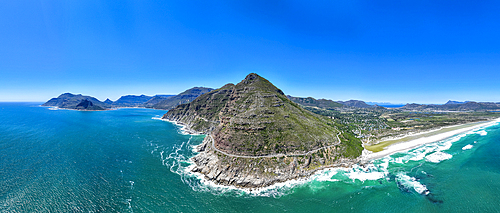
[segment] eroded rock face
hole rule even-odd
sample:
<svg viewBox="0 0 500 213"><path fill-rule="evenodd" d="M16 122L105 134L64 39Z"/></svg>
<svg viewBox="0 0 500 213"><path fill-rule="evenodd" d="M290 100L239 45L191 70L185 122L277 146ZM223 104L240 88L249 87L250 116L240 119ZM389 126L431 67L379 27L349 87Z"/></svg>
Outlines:
<svg viewBox="0 0 500 213"><path fill-rule="evenodd" d="M204 174L205 178L216 183L224 185L231 185L242 188L259 188L269 186L273 184L290 180L309 177L317 171L323 169L331 167L349 167L359 162L359 159L351 159L340 156L335 148L326 149L314 154L303 156L294 156L251 158L232 157L220 153L209 146L211 142L208 136L202 144L198 146L198 150L203 150L200 154L190 159L196 164L192 171Z"/></svg>
<svg viewBox="0 0 500 213"><path fill-rule="evenodd" d="M163 118L179 122L185 125L191 130L209 135L200 154L193 159L197 166L194 170L204 174L207 178L223 184L227 184L245 187L267 186L273 183L310 175L317 169L337 165L345 159L346 150L355 154L350 158L354 158L361 154L362 147L360 143L345 143L346 137L337 129L333 120L312 113L302 108L288 99L281 90L277 88L264 78L253 73L237 84L228 84L219 89L204 94L187 104L180 105L166 113Z"/></svg>

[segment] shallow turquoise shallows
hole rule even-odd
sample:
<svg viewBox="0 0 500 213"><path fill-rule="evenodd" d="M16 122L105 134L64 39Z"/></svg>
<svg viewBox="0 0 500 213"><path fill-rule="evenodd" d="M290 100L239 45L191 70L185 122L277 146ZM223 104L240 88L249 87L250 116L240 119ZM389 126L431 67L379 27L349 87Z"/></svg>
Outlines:
<svg viewBox="0 0 500 213"><path fill-rule="evenodd" d="M321 172L307 180L292 182L257 192L249 192L213 186L186 172L189 165L189 157L195 155L191 149L203 140L203 136L182 135L179 127L171 123L158 120L166 111L146 109L122 109L107 111L86 112L39 107L39 103L0 103L0 212L500 212L500 125L493 125L380 159L366 166L347 169L333 169Z"/></svg>

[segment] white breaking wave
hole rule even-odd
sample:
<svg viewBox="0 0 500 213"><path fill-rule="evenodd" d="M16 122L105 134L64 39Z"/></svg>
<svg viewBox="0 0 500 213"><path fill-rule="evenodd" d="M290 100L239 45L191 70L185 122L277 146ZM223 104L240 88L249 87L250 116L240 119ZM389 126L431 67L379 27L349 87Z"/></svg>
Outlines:
<svg viewBox="0 0 500 213"><path fill-rule="evenodd" d="M463 147L462 146L462 150L466 150L474 148L473 147L473 145L469 144L467 145Z"/></svg>
<svg viewBox="0 0 500 213"><path fill-rule="evenodd" d="M474 133L478 134L482 136L486 136L487 134L488 133L484 130L481 130Z"/></svg>
<svg viewBox="0 0 500 213"><path fill-rule="evenodd" d="M413 188L417 193L425 195L429 194L430 192L425 185L422 184L415 179L417 178L411 177L403 173L398 173L400 174L397 174L396 180L402 185L407 188Z"/></svg>
<svg viewBox="0 0 500 213"><path fill-rule="evenodd" d="M363 167L356 165L351 169L348 169L345 173L346 176L353 180L359 180L363 182L367 180L375 180L383 178L388 174L387 168L378 168L373 164L369 164L368 166L364 167Z"/></svg>
<svg viewBox="0 0 500 213"><path fill-rule="evenodd" d="M453 156L450 154L442 152L438 151L440 152L436 152L425 157L428 162L438 163L445 160L451 159Z"/></svg>
<svg viewBox="0 0 500 213"><path fill-rule="evenodd" d="M157 120L162 120L163 122L163 119L161 117L157 116L156 117L152 117L152 119Z"/></svg>

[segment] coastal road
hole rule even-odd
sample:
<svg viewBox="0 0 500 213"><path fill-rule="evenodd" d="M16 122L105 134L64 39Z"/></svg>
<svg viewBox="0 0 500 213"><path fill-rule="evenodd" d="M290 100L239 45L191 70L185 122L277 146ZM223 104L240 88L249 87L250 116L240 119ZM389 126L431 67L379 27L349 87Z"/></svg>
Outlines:
<svg viewBox="0 0 500 213"><path fill-rule="evenodd" d="M210 137L211 141L211 145L213 149L221 153L222 154L232 157L247 158L264 158L283 157L292 157L303 156L316 152L320 150L329 148L340 144L340 140L339 135L342 133L338 130L336 130L340 132L336 135L338 142L335 144L327 146L312 150L308 152L301 154L274 154L270 155L252 156L236 155L227 153L215 147L213 137L209 133L208 136Z"/></svg>

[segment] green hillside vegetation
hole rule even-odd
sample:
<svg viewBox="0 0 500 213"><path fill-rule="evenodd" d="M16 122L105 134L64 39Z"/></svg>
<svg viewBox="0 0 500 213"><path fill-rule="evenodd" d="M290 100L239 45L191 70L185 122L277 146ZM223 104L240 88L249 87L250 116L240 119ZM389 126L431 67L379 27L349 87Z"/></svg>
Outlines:
<svg viewBox="0 0 500 213"><path fill-rule="evenodd" d="M323 147L336 145L344 149L346 156L355 157L359 156L362 150L361 142L351 134L339 132L337 124L327 117L315 114L301 107L287 98L282 91L274 86L267 80L255 74L250 74L242 81L236 85L228 84L221 88L202 95L190 103L181 105L165 114L164 118L176 120L188 125L192 129L200 132L209 133L214 137L216 147L226 153L249 156L258 156L276 154L302 154ZM336 136L338 135L341 140L340 144Z"/></svg>
<svg viewBox="0 0 500 213"><path fill-rule="evenodd" d="M344 105L334 101L325 99L315 99L311 97L303 98L299 97L287 96L289 99L295 103L305 106L316 107L328 109L332 109L340 107L344 107Z"/></svg>

